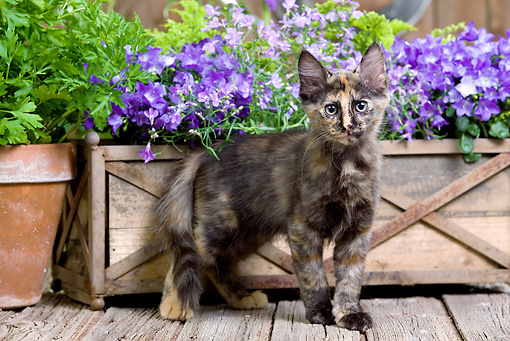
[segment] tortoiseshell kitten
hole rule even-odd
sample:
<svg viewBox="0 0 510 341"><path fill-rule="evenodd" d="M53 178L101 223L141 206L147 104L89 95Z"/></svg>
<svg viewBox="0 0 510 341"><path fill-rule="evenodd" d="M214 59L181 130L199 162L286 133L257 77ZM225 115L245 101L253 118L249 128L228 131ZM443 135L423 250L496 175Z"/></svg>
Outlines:
<svg viewBox="0 0 510 341"><path fill-rule="evenodd" d="M363 332L371 326L371 317L361 310L359 299L365 258L371 238L370 229L378 196L380 156L377 140L379 126L389 100L384 56L380 46L373 43L354 72L342 71L333 74L326 70L317 59L305 50L301 53L298 64L302 105L310 120L312 129L308 131L237 137L235 142L226 146L220 154L221 163L205 152L187 159L163 198L158 210L161 232L167 243L170 257L170 269L166 277L160 312L163 317L181 320L189 319L199 307L202 271L209 277L229 306L242 309L261 308L267 304L267 296L260 291L249 293L237 280L235 274L237 264L280 233L287 236L308 320L313 323L332 324ZM329 287L323 265L323 248L328 241L335 241L334 260L336 284L333 306L329 294Z"/></svg>

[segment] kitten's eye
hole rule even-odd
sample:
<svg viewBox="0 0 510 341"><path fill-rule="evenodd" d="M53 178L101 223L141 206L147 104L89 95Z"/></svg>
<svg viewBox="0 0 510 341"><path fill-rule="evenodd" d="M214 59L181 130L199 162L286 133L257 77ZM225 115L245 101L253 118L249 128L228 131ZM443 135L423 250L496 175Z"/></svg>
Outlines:
<svg viewBox="0 0 510 341"><path fill-rule="evenodd" d="M336 114L338 110L336 105L327 105L325 108L325 113L330 116L332 116Z"/></svg>
<svg viewBox="0 0 510 341"><path fill-rule="evenodd" d="M368 108L368 103L365 101L361 101L357 103L355 107L357 111L361 113L365 112Z"/></svg>

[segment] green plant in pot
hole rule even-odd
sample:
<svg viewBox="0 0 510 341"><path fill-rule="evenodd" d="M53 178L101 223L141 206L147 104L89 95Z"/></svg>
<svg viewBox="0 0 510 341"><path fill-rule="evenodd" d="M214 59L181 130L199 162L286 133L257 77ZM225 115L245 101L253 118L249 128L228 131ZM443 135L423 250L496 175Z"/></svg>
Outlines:
<svg viewBox="0 0 510 341"><path fill-rule="evenodd" d="M0 246L0 308L12 308L34 304L40 299L45 276L62 210L67 184L76 174L76 145L68 142L70 135L79 132L86 119L98 118L98 122L105 122L113 102L118 102L119 91L114 86L121 80L127 84L134 79L146 81L151 77L137 66L126 63L124 47L129 43L134 52L150 43L138 20L131 24L115 13L109 14L102 12L100 3L91 3L87 1L37 0L28 1L2 0L0 4Z"/></svg>

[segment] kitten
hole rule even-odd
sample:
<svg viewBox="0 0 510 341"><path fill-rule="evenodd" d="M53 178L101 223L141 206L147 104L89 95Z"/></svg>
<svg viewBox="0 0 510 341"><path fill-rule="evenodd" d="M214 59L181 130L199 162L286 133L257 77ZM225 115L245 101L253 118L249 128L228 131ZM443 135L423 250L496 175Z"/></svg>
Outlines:
<svg viewBox="0 0 510 341"><path fill-rule="evenodd" d="M308 321L313 323L332 324L363 332L371 326L371 317L361 310L359 299L365 258L370 242L370 230L378 197L378 175L381 157L377 142L378 130L389 100L384 56L381 47L374 42L368 49L355 72L341 71L333 74L326 70L318 60L305 50L301 53L298 64L302 105L310 120L312 129L307 131L251 136L239 136L222 150L220 162L206 152L187 158L162 199L158 212L162 234L167 243L170 257L170 269L165 280L160 312L164 318L188 320L199 307L202 271L209 277L229 306L242 309L261 308L267 304L267 296L260 291L249 293L235 277L236 265L278 234L287 235ZM335 241L334 260L336 288L332 306L322 257L324 245L330 241Z"/></svg>

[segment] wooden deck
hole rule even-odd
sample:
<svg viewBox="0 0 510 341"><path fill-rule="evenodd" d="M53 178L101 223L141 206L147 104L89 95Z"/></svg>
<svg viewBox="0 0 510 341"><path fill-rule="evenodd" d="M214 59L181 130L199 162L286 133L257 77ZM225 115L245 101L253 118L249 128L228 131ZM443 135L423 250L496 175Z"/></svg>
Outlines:
<svg viewBox="0 0 510 341"><path fill-rule="evenodd" d="M23 309L0 311L0 340L199 340L337 340L510 340L510 294L489 292L474 294L442 294L438 297L417 296L400 298L374 298L362 300L363 307L373 315L374 327L367 331L366 335L332 326L313 325L306 322L303 304L298 300L272 302L263 310L233 310L221 305L204 306L200 314L185 323L167 321L160 318L157 309L157 299L147 300L130 307L118 306L129 304L129 298L117 299L116 304L102 311L91 311L88 307L57 294L46 294L37 305Z"/></svg>

